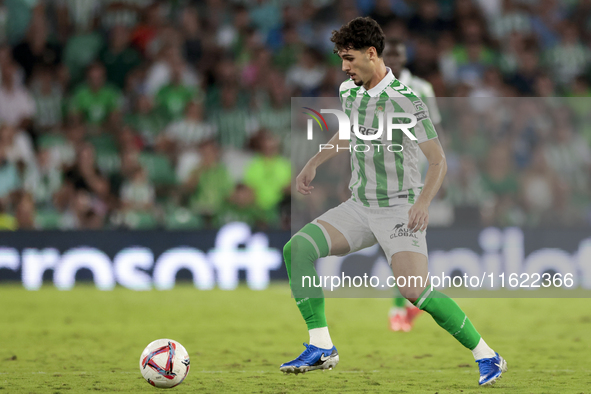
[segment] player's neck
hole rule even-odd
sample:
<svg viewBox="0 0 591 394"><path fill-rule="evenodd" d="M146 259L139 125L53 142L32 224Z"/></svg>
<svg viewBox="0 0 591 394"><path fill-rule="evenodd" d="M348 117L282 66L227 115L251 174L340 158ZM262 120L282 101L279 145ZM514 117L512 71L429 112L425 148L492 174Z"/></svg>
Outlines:
<svg viewBox="0 0 591 394"><path fill-rule="evenodd" d="M364 84L364 88L367 90L371 89L380 83L386 76L388 72L386 67L384 63L380 62L370 80L367 84Z"/></svg>

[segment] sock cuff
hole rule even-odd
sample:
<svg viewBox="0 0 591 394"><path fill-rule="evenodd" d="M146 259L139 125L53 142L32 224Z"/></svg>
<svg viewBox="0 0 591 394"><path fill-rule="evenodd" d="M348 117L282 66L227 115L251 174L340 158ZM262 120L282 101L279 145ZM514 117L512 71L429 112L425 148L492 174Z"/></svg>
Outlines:
<svg viewBox="0 0 591 394"><path fill-rule="evenodd" d="M293 236L300 236L307 240L314 248L316 252L318 258L325 257L329 255L329 248L327 238L322 230L319 225L310 223L305 226L297 233Z"/></svg>
<svg viewBox="0 0 591 394"><path fill-rule="evenodd" d="M430 286L429 286L420 294L419 298L412 304L422 310L425 308L430 295L436 291L432 291Z"/></svg>

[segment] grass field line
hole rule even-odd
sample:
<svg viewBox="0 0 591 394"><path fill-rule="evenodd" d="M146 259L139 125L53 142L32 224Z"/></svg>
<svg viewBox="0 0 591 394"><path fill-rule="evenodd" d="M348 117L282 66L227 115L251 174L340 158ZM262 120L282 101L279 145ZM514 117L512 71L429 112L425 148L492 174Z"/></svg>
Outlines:
<svg viewBox="0 0 591 394"><path fill-rule="evenodd" d="M52 375L58 377L62 375L85 375L108 374L137 374L137 371L96 371L92 372L82 371L52 372L36 371L38 372L16 373L6 373L0 372L0 376L3 375L19 376L45 374ZM243 370L232 371L212 370L204 370L198 371L191 369L192 374L227 374L240 373L263 374L280 374L280 371L272 370L249 371ZM525 370L520 370L521 372L552 373L591 373L591 370L587 369L576 370L570 369L546 369L542 370L538 369L529 369ZM346 374L381 373L386 371L377 370L359 371L335 370L331 373ZM448 372L450 371L436 370L429 369L427 370L416 370L404 371L407 373L439 373ZM473 373L474 371L468 369L460 371L463 373Z"/></svg>

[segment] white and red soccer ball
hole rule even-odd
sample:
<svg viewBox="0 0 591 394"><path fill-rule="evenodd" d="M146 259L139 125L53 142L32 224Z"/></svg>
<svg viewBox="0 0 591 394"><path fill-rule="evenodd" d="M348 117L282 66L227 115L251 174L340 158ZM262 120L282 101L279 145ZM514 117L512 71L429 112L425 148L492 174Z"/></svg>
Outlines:
<svg viewBox="0 0 591 394"><path fill-rule="evenodd" d="M179 342L169 339L161 339L151 342L144 350L140 358L140 371L147 382L156 387L163 388L171 388L177 386L185 379L189 372L190 366L190 359L186 350Z"/></svg>

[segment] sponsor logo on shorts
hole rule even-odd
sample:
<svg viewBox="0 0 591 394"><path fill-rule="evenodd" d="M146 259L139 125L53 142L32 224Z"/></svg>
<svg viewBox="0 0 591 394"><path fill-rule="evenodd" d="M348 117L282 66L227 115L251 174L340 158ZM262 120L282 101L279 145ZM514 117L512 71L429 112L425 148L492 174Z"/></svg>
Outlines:
<svg viewBox="0 0 591 394"><path fill-rule="evenodd" d="M417 240L413 240L413 244L412 245L416 247L420 247L420 246Z"/></svg>
<svg viewBox="0 0 591 394"><path fill-rule="evenodd" d="M417 239L417 235L410 229L407 227L405 227L405 223L400 223L402 224L398 224L390 231L394 232L390 235L390 239L392 239L400 237L411 237Z"/></svg>

